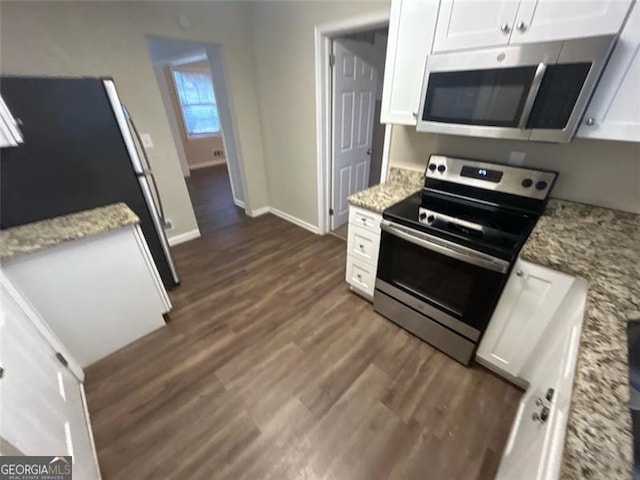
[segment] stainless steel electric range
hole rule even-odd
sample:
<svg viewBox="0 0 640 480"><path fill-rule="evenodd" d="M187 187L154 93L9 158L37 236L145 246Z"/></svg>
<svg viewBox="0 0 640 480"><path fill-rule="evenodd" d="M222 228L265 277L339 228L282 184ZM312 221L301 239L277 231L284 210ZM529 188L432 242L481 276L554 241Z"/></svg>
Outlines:
<svg viewBox="0 0 640 480"><path fill-rule="evenodd" d="M423 190L385 210L383 216L380 249L374 297L374 309L378 312L463 364L468 365L489 321L517 255L543 210L558 174L554 172L528 169L477 161L432 155L427 165Z"/></svg>

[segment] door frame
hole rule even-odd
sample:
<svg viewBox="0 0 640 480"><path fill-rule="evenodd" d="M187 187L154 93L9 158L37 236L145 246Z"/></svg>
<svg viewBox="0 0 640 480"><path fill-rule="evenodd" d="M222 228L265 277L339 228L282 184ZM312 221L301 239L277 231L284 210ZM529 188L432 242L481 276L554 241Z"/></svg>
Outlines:
<svg viewBox="0 0 640 480"><path fill-rule="evenodd" d="M386 9L328 24L316 25L314 28L315 46L316 120L317 193L318 221L318 233L322 235L330 232L330 220L329 211L331 200L331 170L333 162L332 141L331 135L332 131L331 89L332 85L331 70L329 63L329 57L332 52L332 41L334 37L373 29L388 26L390 17L390 10ZM381 172L381 183L386 180L391 133L391 125L386 123Z"/></svg>

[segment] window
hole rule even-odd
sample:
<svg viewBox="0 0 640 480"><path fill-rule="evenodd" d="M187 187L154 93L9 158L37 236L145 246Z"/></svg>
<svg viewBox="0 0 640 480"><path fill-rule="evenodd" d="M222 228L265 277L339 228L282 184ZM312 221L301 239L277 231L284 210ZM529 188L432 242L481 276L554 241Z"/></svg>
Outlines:
<svg viewBox="0 0 640 480"><path fill-rule="evenodd" d="M185 127L189 135L195 135L216 133L220 132L220 126L214 91L209 72L174 69L173 74L177 94L181 105Z"/></svg>

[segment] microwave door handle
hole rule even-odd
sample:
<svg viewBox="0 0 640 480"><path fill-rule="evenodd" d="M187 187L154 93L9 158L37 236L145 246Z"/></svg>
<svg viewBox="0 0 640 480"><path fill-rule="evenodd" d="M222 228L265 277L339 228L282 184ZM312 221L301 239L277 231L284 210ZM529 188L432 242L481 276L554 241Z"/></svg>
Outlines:
<svg viewBox="0 0 640 480"><path fill-rule="evenodd" d="M532 83L524 105L518 126L521 129L525 129L534 104L547 67L546 63L539 63L536 69Z"/></svg>
<svg viewBox="0 0 640 480"><path fill-rule="evenodd" d="M380 226L383 231L414 244L443 255L499 273L506 273L509 267L509 263L503 260L464 249L458 245L454 248L446 245L450 243L438 238L437 242L413 235L396 226L391 222L384 220Z"/></svg>

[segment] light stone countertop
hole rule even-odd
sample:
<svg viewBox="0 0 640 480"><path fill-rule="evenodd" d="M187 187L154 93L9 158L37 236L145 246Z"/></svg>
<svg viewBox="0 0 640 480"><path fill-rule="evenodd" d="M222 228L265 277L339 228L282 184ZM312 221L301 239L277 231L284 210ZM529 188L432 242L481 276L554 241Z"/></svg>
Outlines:
<svg viewBox="0 0 640 480"><path fill-rule="evenodd" d="M119 203L79 212L6 229L0 231L0 263L30 253L57 246L63 243L95 235L122 227L139 223L139 217L124 203Z"/></svg>
<svg viewBox="0 0 640 480"><path fill-rule="evenodd" d="M520 253L521 258L559 271L584 278L589 282L585 315L581 336L563 457L561 479L630 479L633 460L633 443L629 405L627 322L640 319L640 215L616 210L552 199Z"/></svg>
<svg viewBox="0 0 640 480"><path fill-rule="evenodd" d="M376 212L381 213L387 208L415 193L422 189L424 180L423 172L419 171L395 167L391 167L387 182L376 185L360 192L354 194L348 197L349 204Z"/></svg>

